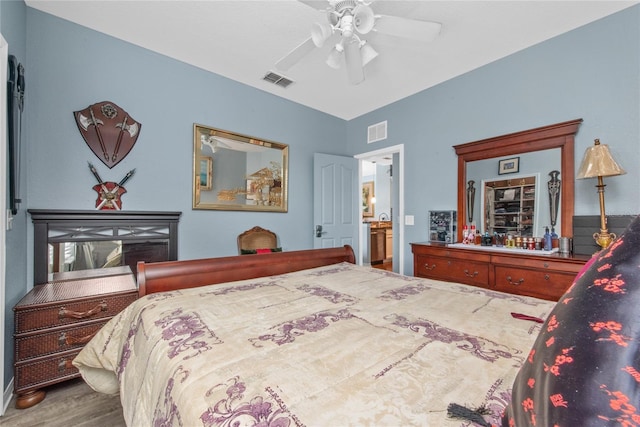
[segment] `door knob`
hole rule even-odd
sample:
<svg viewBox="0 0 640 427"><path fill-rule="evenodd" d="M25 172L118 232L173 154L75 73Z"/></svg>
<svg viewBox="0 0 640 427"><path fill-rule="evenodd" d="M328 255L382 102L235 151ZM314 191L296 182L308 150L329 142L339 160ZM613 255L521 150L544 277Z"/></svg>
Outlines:
<svg viewBox="0 0 640 427"><path fill-rule="evenodd" d="M322 225L316 225L315 230L315 234L318 238L322 236L322 234L326 234L326 233L323 229Z"/></svg>

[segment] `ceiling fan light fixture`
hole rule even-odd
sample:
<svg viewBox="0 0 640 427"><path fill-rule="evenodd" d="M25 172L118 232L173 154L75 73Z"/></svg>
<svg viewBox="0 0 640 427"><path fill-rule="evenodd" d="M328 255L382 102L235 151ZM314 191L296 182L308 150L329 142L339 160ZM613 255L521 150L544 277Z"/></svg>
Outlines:
<svg viewBox="0 0 640 427"><path fill-rule="evenodd" d="M371 61L377 57L378 56L378 52L369 44L365 41L363 41L360 50L362 61L362 65L365 66Z"/></svg>
<svg viewBox="0 0 640 427"><path fill-rule="evenodd" d="M375 16L373 11L368 5L360 4L354 8L353 13L353 20L355 29L361 34L366 34L370 32L373 28L375 23Z"/></svg>
<svg viewBox="0 0 640 427"><path fill-rule="evenodd" d="M342 37L347 38L351 38L354 34L354 20L353 16L349 13L345 13L345 14L341 19L339 23L340 27L339 28L342 34Z"/></svg>
<svg viewBox="0 0 640 427"><path fill-rule="evenodd" d="M344 50L342 43L338 43L331 51L326 61L327 65L333 69L337 69L341 68L341 62Z"/></svg>
<svg viewBox="0 0 640 427"><path fill-rule="evenodd" d="M312 40L315 46L319 48L323 46L325 41L331 36L333 32L333 28L327 23L322 24L320 23L313 23L311 31Z"/></svg>

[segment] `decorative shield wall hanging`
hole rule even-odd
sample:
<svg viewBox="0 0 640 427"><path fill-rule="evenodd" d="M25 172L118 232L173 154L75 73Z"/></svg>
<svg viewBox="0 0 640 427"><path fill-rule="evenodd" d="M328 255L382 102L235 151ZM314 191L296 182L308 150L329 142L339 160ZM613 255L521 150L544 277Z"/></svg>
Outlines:
<svg viewBox="0 0 640 427"><path fill-rule="evenodd" d="M121 196L128 191L124 188L124 185L135 173L135 169L128 172L119 183L108 181L103 181L95 167L89 162L89 168L96 179L99 183L91 187L99 194L95 203L96 210L122 210L122 203Z"/></svg>
<svg viewBox="0 0 640 427"><path fill-rule="evenodd" d="M74 112L76 123L83 138L93 153L110 169L124 159L133 147L140 133L141 124L135 121L129 114L114 103L109 101L104 101L89 106L83 110Z"/></svg>

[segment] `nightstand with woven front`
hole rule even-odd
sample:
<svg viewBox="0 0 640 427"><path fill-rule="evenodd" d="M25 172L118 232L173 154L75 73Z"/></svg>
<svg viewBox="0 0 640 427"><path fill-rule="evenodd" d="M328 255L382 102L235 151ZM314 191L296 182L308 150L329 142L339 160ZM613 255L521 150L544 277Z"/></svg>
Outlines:
<svg viewBox="0 0 640 427"><path fill-rule="evenodd" d="M120 267L63 273L56 273L51 282L35 286L14 308L15 321L14 390L17 395L16 407L20 409L28 408L42 401L45 396L44 387L81 376L71 362L84 346L106 322L125 308L138 297L135 278L129 267Z"/></svg>

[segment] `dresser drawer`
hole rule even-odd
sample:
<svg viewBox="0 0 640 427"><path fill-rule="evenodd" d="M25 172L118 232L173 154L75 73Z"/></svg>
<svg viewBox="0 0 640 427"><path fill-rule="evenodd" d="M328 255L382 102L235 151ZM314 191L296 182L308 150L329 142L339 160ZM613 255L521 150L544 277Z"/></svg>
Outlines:
<svg viewBox="0 0 640 427"><path fill-rule="evenodd" d="M538 269L546 271L556 271L577 274L582 268L584 264L584 260L579 259L572 261L565 259L559 259L553 256L523 257L519 257L504 255L494 255L492 258L492 263L496 265L506 266L510 266L518 268L525 268Z"/></svg>
<svg viewBox="0 0 640 427"><path fill-rule="evenodd" d="M108 319L117 314L137 299L137 291L128 293L112 295L103 295L99 297L80 300L59 301L53 304L34 306L25 306L15 310L15 326L16 334L48 328L62 326L77 323L84 320Z"/></svg>
<svg viewBox="0 0 640 427"><path fill-rule="evenodd" d="M65 380L80 376L79 371L70 363L82 349L75 349L69 351L16 363L14 366L14 390L17 392L22 392L32 388L39 388Z"/></svg>
<svg viewBox="0 0 640 427"><path fill-rule="evenodd" d="M82 322L77 325L56 328L16 335L15 338L15 358L16 362L82 347L103 327L107 320L96 320L98 321Z"/></svg>
<svg viewBox="0 0 640 427"><path fill-rule="evenodd" d="M566 291L571 286L576 274L547 271L497 266L495 268L495 290L522 295L526 295L548 300L557 301Z"/></svg>
<svg viewBox="0 0 640 427"><path fill-rule="evenodd" d="M437 257L436 256L418 255L416 258L416 263L417 276L448 281L453 281L476 286L489 287L489 265L486 263L467 261L461 259Z"/></svg>

